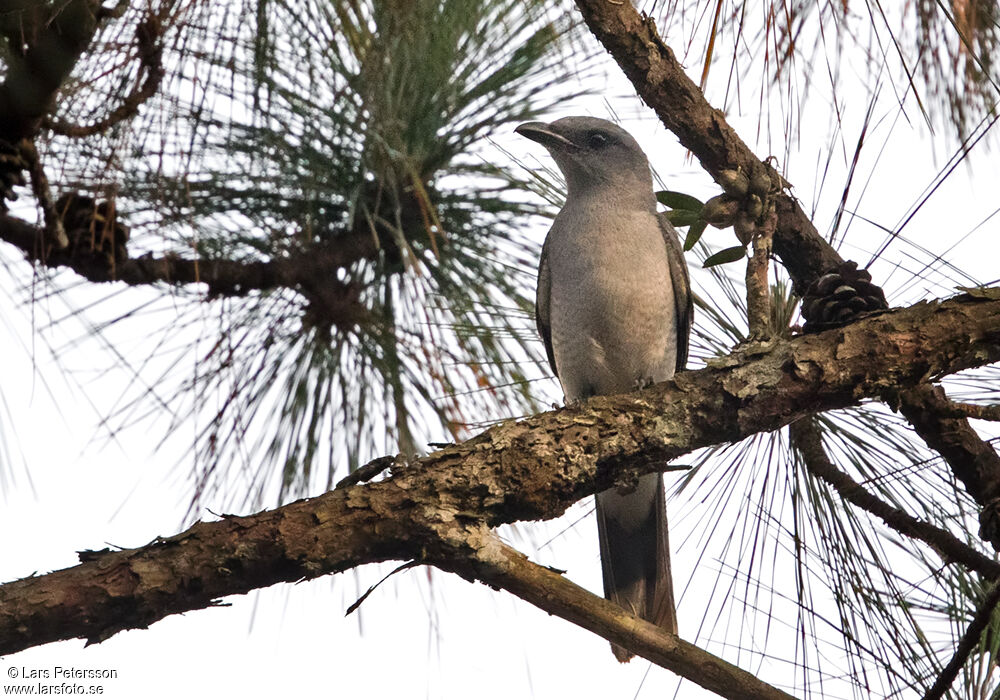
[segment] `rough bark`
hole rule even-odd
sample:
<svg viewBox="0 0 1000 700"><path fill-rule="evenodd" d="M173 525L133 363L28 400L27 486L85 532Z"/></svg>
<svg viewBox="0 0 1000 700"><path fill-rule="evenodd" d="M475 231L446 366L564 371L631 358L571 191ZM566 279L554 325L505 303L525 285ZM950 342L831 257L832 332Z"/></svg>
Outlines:
<svg viewBox="0 0 1000 700"><path fill-rule="evenodd" d="M662 463L699 447L739 440L753 433L777 429L811 413L843 407L939 376L1000 360L1000 301L965 296L941 302L922 303L824 333L808 335L726 358L701 371L682 373L639 394L597 397L578 405L497 426L472 439L398 468L384 481L351 486L258 515L198 524L186 532L134 550L88 553L80 566L0 586L0 655L55 640L82 637L96 642L122 629L144 627L168 614L210 606L215 599L275 583L339 572L363 563L393 559L414 560L457 568L477 559L482 528L515 521L556 517L579 498L661 468Z"/></svg>
<svg viewBox="0 0 1000 700"><path fill-rule="evenodd" d="M1000 459L992 445L983 440L964 417L953 417L952 406L942 388L923 385L899 395L899 411L915 426L927 445L943 456L954 473L981 507L980 516L980 536L991 543L995 549L1000 550Z"/></svg>

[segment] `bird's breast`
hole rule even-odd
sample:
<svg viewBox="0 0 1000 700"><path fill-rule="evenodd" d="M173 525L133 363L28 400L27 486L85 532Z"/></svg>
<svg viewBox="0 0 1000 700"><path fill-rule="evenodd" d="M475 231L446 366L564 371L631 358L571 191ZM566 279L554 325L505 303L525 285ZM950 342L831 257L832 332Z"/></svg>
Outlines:
<svg viewBox="0 0 1000 700"><path fill-rule="evenodd" d="M633 390L639 385L672 377L676 358L677 330L666 246L655 214L646 211L624 212L584 211L577 213L562 211L548 240L551 282L549 302L552 344L559 376L568 399Z"/></svg>

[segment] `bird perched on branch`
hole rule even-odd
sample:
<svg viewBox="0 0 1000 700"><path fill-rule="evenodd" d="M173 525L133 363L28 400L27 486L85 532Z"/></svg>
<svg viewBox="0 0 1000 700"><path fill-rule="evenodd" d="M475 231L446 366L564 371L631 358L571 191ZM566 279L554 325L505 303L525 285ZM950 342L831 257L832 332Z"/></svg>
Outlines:
<svg viewBox="0 0 1000 700"><path fill-rule="evenodd" d="M556 217L542 249L537 285L536 320L552 368L570 402L596 395L628 392L668 378L685 366L693 311L687 270L676 231L657 211L648 159L634 138L619 126L605 120L588 117L566 117L550 123L532 122L520 125L515 132L546 147L566 179L566 202ZM605 596L627 610L671 632L677 631L671 572L664 488L659 472L642 476L636 484L611 488L595 496ZM632 654L612 644L616 659L627 662Z"/></svg>

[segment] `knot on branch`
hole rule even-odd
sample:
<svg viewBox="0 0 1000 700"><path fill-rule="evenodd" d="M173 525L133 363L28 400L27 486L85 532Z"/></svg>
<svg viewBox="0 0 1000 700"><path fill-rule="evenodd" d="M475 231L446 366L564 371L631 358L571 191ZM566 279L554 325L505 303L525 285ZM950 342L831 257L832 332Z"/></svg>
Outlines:
<svg viewBox="0 0 1000 700"><path fill-rule="evenodd" d="M74 193L65 193L56 201L55 210L62 222L69 241L69 250L59 253L74 261L87 261L104 269L109 275L113 274L115 266L128 259L127 242L129 238L129 227L118 220L115 198L99 202L91 197Z"/></svg>
<svg viewBox="0 0 1000 700"><path fill-rule="evenodd" d="M843 325L869 313L886 310L888 306L884 293L881 288L871 282L871 274L866 270L859 270L855 261L845 261L812 282L807 289L802 300L802 314L805 319L804 332L816 332Z"/></svg>

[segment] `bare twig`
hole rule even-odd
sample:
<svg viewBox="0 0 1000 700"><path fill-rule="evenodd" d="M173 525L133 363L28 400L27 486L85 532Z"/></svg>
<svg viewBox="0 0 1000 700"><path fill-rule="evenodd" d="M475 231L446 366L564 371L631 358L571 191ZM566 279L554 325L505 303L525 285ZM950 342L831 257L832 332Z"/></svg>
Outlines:
<svg viewBox="0 0 1000 700"><path fill-rule="evenodd" d="M950 417L963 417L993 422L1000 421L1000 404L975 404L963 402L949 401L951 409Z"/></svg>
<svg viewBox="0 0 1000 700"><path fill-rule="evenodd" d="M419 565L417 562L410 561L400 565L387 574L376 583L368 588L365 593L360 596L356 601L349 606L345 612L345 616L350 615L361 606L364 602L377 588L394 575Z"/></svg>
<svg viewBox="0 0 1000 700"><path fill-rule="evenodd" d="M103 132L137 114L140 107L157 92L165 73L162 63L162 47L160 43L162 28L157 17L150 13L137 27L136 38L141 71L144 76L144 81L129 94L103 118L91 124L85 125L71 124L48 116L43 125L55 134L77 138L86 137Z"/></svg>
<svg viewBox="0 0 1000 700"><path fill-rule="evenodd" d="M32 141L25 139L20 144L20 150L28 164L31 185L33 193L43 213L45 224L45 240L59 250L67 249L70 244L60 213L56 211L55 204L52 198L48 180L41 162L37 149Z"/></svg>
<svg viewBox="0 0 1000 700"><path fill-rule="evenodd" d="M748 325L751 338L766 339L771 335L770 322L771 315L770 288L768 275L775 219L773 212L752 239L752 252L747 262L746 275Z"/></svg>

